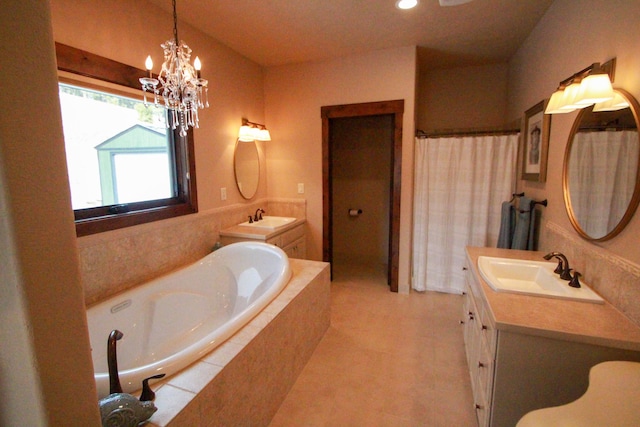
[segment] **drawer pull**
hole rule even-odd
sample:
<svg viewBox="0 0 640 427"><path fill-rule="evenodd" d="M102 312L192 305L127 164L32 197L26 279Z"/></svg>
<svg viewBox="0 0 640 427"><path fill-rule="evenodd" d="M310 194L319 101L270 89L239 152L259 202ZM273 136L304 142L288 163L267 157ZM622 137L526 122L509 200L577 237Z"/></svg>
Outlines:
<svg viewBox="0 0 640 427"><path fill-rule="evenodd" d="M485 364L481 362L478 362L478 367L481 368L485 367Z"/></svg>
<svg viewBox="0 0 640 427"><path fill-rule="evenodd" d="M477 410L481 410L485 407L481 406L483 405L475 404L475 409Z"/></svg>
<svg viewBox="0 0 640 427"><path fill-rule="evenodd" d="M464 320L460 320L459 323L463 325L465 324L465 321Z"/></svg>
<svg viewBox="0 0 640 427"><path fill-rule="evenodd" d="M487 330L488 329L486 325L482 325L481 329L483 330Z"/></svg>

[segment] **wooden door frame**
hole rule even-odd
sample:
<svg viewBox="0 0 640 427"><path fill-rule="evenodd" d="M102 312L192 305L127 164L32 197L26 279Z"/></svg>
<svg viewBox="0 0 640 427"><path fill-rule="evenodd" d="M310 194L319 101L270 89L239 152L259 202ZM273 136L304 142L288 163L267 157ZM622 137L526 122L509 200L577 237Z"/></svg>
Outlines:
<svg viewBox="0 0 640 427"><path fill-rule="evenodd" d="M391 178L389 245L388 281L392 292L398 292L399 250L400 217L401 176L402 154L402 141L404 100L387 101L330 106L321 106L322 130L322 148L323 216L323 262L333 262L332 237L333 228L331 211L332 203L332 187L331 174L332 170L330 146L330 119L382 115L394 115L394 137L391 161L392 165Z"/></svg>

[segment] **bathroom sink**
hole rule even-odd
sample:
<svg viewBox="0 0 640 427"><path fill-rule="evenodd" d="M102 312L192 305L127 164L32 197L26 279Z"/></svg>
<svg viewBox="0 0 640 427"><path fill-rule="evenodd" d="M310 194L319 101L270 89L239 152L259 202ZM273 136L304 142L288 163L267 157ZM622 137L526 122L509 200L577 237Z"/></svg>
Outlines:
<svg viewBox="0 0 640 427"><path fill-rule="evenodd" d="M251 222L248 221L238 225L269 230L276 230L294 222L297 218L289 217L264 216L262 220Z"/></svg>
<svg viewBox="0 0 640 427"><path fill-rule="evenodd" d="M604 304L603 299L583 282L580 288L569 287L567 280L562 280L554 271L557 264L553 262L537 261L482 256L478 258L478 266L481 276L494 291L514 293L536 296L565 299Z"/></svg>

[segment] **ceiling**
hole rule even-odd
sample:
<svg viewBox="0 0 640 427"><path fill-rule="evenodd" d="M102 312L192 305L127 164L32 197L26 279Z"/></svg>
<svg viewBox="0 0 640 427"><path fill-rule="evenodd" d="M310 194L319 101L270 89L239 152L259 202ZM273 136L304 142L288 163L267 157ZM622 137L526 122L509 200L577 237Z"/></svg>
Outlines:
<svg viewBox="0 0 640 427"><path fill-rule="evenodd" d="M180 22L187 22L241 54L263 66L272 66L311 61L318 61L381 49L418 45L421 66L440 68L505 62L513 55L541 18L553 0L475 0L463 5L442 8L436 0L421 0L417 7L411 10L400 10L395 7L396 0L177 0L177 13ZM171 0L148 0L171 13ZM171 27L166 32L171 35Z"/></svg>

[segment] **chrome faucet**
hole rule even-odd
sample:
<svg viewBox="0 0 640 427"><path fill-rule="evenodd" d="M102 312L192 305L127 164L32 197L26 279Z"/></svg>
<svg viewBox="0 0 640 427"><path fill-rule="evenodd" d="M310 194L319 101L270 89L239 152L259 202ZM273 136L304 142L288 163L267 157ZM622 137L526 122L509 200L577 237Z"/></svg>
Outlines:
<svg viewBox="0 0 640 427"><path fill-rule="evenodd" d="M569 263L565 255L559 252L551 252L543 257L546 260L550 260L551 258L555 258L559 260L558 265L554 271L559 274L561 279L566 280L572 280L571 270L569 266Z"/></svg>
<svg viewBox="0 0 640 427"><path fill-rule="evenodd" d="M261 215L266 212L263 209L259 208L258 208L255 213L253 220L254 221L258 221L263 219Z"/></svg>

